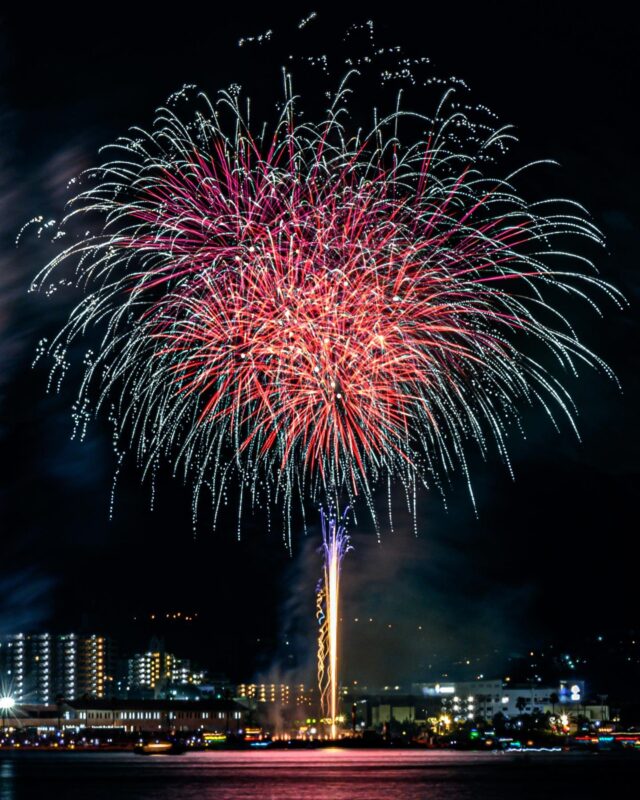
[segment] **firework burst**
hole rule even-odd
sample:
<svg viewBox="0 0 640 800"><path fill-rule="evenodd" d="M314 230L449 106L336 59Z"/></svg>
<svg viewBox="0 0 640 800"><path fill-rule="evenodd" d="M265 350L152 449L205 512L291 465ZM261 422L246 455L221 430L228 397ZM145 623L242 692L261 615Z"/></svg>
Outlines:
<svg viewBox="0 0 640 800"><path fill-rule="evenodd" d="M590 263L566 244L581 239L601 244L601 237L580 206L567 200L527 203L517 192L518 171L499 180L489 167L513 137L508 129L477 125L446 91L432 119L397 109L366 131L350 128L347 106L351 76L346 77L319 123L300 119L289 75L285 73L285 103L274 126L253 129L236 91L222 93L215 104L201 94L188 104L189 114L161 108L150 131L137 130L114 145L115 157L83 177L88 186L73 199L64 227L81 217L99 221L99 232L80 238L54 258L38 278L40 288L70 264L85 292L59 336L46 347L59 367L69 346L96 325L104 334L96 354L88 353L75 414L81 422L101 406L110 410L118 453L133 449L144 472L153 472L164 460L194 485L194 516L203 486L211 490L215 516L229 484L241 485L240 505L278 502L289 525L293 501L309 499L340 505L364 498L375 519L374 490L381 483L401 482L414 503L416 484L436 484L455 467L467 472L465 452L471 442L485 454L491 441L508 462L506 439L522 403L540 403L554 422L558 411L575 424L570 395L555 373L574 373L579 362L609 370L582 344L552 298L557 290L593 302L594 289L617 299L617 293L593 274ZM400 128L421 126L422 135L404 142Z"/></svg>

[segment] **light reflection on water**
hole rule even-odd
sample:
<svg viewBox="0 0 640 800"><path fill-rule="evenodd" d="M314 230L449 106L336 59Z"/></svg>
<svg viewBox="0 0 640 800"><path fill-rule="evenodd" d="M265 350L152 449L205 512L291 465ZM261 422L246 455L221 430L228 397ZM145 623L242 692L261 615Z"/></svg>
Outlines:
<svg viewBox="0 0 640 800"><path fill-rule="evenodd" d="M0 761L0 800L14 800L13 785L13 762L7 759Z"/></svg>
<svg viewBox="0 0 640 800"><path fill-rule="evenodd" d="M0 756L0 800L121 800L257 800L422 800L539 800L551 794L567 799L593 797L611 786L609 765L589 755L537 754L528 758L513 754L412 751L323 749L310 751L210 752L171 756L137 756L132 754L86 753L5 753ZM629 767L637 778L639 760L632 759L614 767L619 778L630 779Z"/></svg>

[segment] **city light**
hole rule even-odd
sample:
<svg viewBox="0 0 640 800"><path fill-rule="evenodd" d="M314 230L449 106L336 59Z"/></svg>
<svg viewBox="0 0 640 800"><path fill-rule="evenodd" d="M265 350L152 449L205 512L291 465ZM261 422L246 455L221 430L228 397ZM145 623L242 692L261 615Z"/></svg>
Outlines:
<svg viewBox="0 0 640 800"><path fill-rule="evenodd" d="M5 728L6 718L12 711L15 705L15 701L13 697L9 696L2 696L0 699L0 716L2 720L2 730L4 735Z"/></svg>

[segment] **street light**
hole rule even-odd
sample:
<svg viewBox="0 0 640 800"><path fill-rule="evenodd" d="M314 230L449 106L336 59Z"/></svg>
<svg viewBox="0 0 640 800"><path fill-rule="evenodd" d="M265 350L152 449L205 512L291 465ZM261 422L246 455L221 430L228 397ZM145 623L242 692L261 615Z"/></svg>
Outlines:
<svg viewBox="0 0 640 800"><path fill-rule="evenodd" d="M7 696L2 696L0 699L0 714L2 718L2 725L3 735L4 737L5 725L5 721L6 717L13 709L15 705L15 701L14 698Z"/></svg>

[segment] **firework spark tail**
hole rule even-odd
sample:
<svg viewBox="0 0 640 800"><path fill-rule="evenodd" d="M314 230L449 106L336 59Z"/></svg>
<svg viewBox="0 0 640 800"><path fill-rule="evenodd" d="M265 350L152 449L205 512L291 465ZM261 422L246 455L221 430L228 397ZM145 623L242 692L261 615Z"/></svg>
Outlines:
<svg viewBox="0 0 640 800"><path fill-rule="evenodd" d="M323 580L317 595L317 614L320 625L318 639L318 682L321 695L321 704L324 715L329 721L331 738L336 739L339 696L340 583L342 561L350 546L345 524L349 509L347 507L340 518L334 510L325 511L321 509L323 568Z"/></svg>

